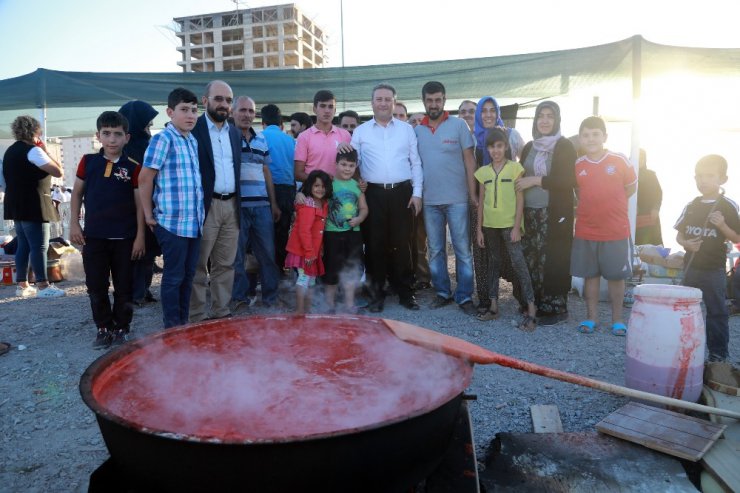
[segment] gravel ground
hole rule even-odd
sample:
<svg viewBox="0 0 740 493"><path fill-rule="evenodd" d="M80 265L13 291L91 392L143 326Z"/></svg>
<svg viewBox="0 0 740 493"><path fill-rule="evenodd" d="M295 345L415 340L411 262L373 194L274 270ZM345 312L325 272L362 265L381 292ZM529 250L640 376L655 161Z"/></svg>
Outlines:
<svg viewBox="0 0 740 493"><path fill-rule="evenodd" d="M0 359L0 492L87 491L89 475L109 457L93 414L82 402L78 389L79 378L88 365L101 354L90 347L95 333L83 282L67 281L58 284L67 291L67 297L56 299L16 299L14 286L0 286L0 341L10 342L14 348ZM437 310L426 309L434 294L430 289L419 294L422 311L411 312L397 305L395 298L389 298L383 316L412 323L464 339L499 353L617 384L624 384L624 338L614 337L606 329L599 329L591 336L577 334L575 325L585 314L584 302L573 294L570 304L571 320L552 327L539 327L535 332L525 333L514 327L515 309L508 284L502 283L502 316L494 322L479 322L465 315L454 304ZM498 432L532 432L529 406L536 404L558 405L565 431L590 431L598 421L625 403L628 399L510 369L492 365L475 367L473 383L467 392L478 396L471 405L476 445L481 463L488 445ZM161 308L157 302L136 310L132 336L139 337L156 332L161 326ZM731 319L731 361L740 361L740 316ZM601 320L608 321L608 306L601 303ZM292 306L292 294L286 289L282 296ZM159 276L155 276L154 292L158 298ZM253 313L270 313L258 305Z"/></svg>

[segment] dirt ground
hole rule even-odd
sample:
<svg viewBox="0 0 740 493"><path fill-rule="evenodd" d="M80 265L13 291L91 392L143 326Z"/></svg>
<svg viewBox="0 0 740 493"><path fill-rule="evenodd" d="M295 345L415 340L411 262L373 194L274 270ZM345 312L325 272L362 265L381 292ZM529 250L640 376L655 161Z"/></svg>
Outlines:
<svg viewBox="0 0 740 493"><path fill-rule="evenodd" d="M91 348L95 331L83 282L67 281L58 284L68 292L66 297L55 299L22 299L15 297L15 286L0 286L0 340L12 343L12 351L0 357L0 492L87 491L89 475L109 457L93 414L81 400L78 388L80 375L102 353ZM623 384L625 338L615 337L605 329L598 329L594 335L583 335L576 332L577 321L584 316L583 302L575 294L570 301L571 320L527 334L514 327L516 316L508 286L502 283L502 317L494 322L479 322L466 315L453 304L437 310L426 308L435 294L429 290L419 293L422 310L411 312L400 307L394 298L389 298L383 317L409 322L467 340L496 352L618 384ZM497 431L528 432L532 430L529 407L534 404L553 404L559 407L565 431L593 430L594 424L625 403L627 399L497 366L476 366L472 386L466 391L478 397L470 404L479 462ZM156 332L162 327L160 303L155 303L136 309L132 336L139 337ZM740 361L740 316L731 319L731 359ZM282 287L281 297L289 307L294 305L289 287ZM602 322L608 319L607 305L602 302ZM157 274L153 288L158 299L159 278ZM254 313L268 313L267 309L256 307ZM244 314L244 325L248 328L249 318Z"/></svg>

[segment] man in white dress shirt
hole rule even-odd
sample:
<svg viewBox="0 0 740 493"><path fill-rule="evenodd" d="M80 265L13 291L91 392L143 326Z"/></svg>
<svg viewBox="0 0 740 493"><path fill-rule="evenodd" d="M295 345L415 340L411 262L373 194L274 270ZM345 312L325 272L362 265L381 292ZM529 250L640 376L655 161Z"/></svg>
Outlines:
<svg viewBox="0 0 740 493"><path fill-rule="evenodd" d="M375 313L383 311L385 297L384 286L387 273L399 296L399 303L409 310L418 310L419 306L414 296L411 251L412 218L421 211L421 202L423 178L416 137L412 126L392 117L396 99L396 90L388 84L379 84L373 89L371 102L374 118L360 125L353 134L350 146L358 151L360 175L367 184L366 196L369 214L362 227L366 250L366 271L370 284L371 300L368 310Z"/></svg>
<svg viewBox="0 0 740 493"><path fill-rule="evenodd" d="M207 84L202 103L206 110L198 119L192 133L198 143L199 164L203 187L206 216L202 234L199 257L193 282L189 312L189 322L195 322L210 318L221 318L231 315L229 307L234 276L234 262L239 234L239 181L241 150L239 131L227 122L234 93L229 85L222 81L215 80ZM210 289L211 306L208 310L206 292ZM207 266L210 258L210 271Z"/></svg>

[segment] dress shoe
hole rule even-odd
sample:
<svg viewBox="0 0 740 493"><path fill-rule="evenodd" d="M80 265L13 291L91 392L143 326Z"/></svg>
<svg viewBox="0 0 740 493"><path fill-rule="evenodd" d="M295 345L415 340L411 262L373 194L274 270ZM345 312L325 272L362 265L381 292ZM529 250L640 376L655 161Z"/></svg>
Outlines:
<svg viewBox="0 0 740 493"><path fill-rule="evenodd" d="M432 309L437 309L447 305L451 303L452 302L452 298L446 298L439 295L436 295L434 299L430 304L429 307Z"/></svg>
<svg viewBox="0 0 740 493"><path fill-rule="evenodd" d="M367 309L369 312L374 313L379 313L383 311L384 307L384 301L382 300L373 300L368 304Z"/></svg>
<svg viewBox="0 0 740 493"><path fill-rule="evenodd" d="M409 310L416 311L420 309L420 307L417 302L415 298L412 295L411 297L400 300L399 303L400 305Z"/></svg>
<svg viewBox="0 0 740 493"><path fill-rule="evenodd" d="M468 300L458 305L462 311L466 314L470 316L472 316L476 315L477 311L475 306L471 300Z"/></svg>

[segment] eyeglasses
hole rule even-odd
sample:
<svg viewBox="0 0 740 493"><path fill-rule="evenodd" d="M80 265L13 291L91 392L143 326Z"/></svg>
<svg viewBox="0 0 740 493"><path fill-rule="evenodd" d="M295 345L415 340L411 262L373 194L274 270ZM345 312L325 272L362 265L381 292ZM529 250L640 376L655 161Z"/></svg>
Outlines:
<svg viewBox="0 0 740 493"><path fill-rule="evenodd" d="M357 124L341 124L341 128L346 129L355 129L357 126Z"/></svg>
<svg viewBox="0 0 740 493"><path fill-rule="evenodd" d="M225 102L229 105L233 103L233 98L229 97L226 97L218 95L216 96L212 96L208 98L218 103L222 103Z"/></svg>

